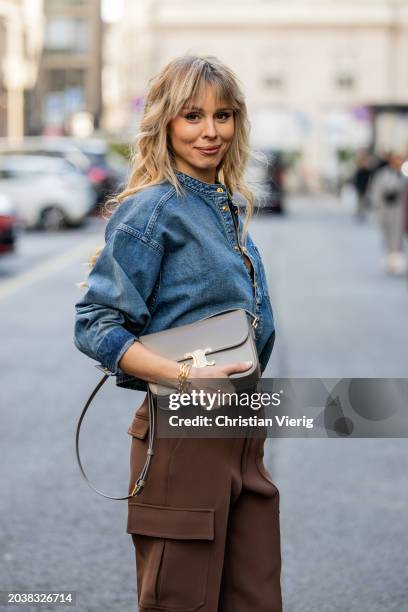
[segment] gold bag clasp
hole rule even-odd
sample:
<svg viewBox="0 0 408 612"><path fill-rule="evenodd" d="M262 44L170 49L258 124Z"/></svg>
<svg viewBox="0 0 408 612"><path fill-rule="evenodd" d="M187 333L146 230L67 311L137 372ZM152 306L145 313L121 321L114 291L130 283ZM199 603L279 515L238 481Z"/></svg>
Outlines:
<svg viewBox="0 0 408 612"><path fill-rule="evenodd" d="M215 365L215 360L208 361L206 355L208 353L212 351L211 347L204 349L197 349L191 352L184 354L184 358L193 358L193 367L199 368L208 366Z"/></svg>

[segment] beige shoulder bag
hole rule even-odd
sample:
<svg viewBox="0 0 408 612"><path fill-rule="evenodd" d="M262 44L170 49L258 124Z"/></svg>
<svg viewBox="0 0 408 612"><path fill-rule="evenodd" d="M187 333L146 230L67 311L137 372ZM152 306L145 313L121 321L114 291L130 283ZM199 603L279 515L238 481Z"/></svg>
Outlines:
<svg viewBox="0 0 408 612"><path fill-rule="evenodd" d="M259 321L253 314L243 309L229 309L192 323L141 336L138 340L153 351L180 363L189 363L195 367L206 367L217 364L221 365L237 361L252 361L252 368L241 373L236 373L229 376L232 381L236 380L250 387L256 386L261 374L254 333ZM82 422L91 402L110 374L105 373L92 392L85 405L78 421L76 433L76 455L80 470L85 480L92 489L104 497L116 500L126 500L139 495L145 485L154 452L153 448L155 435L155 408L153 396L165 396L175 392L175 389L155 383L148 382L149 430L147 456L145 464L135 483L130 495L119 497L107 495L95 488L87 478L80 458L79 447L79 435ZM105 370L103 366L95 366ZM251 322L248 315L253 318Z"/></svg>

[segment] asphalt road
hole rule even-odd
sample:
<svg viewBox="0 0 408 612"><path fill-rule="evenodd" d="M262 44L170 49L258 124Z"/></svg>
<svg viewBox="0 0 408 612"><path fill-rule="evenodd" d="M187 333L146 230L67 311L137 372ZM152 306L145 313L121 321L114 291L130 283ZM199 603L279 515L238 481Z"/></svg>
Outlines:
<svg viewBox="0 0 408 612"><path fill-rule="evenodd" d="M285 612L400 612L408 609L408 445L406 439L268 439L266 445L265 460L281 494L282 579ZM253 225L266 266L277 329L276 343L265 376L276 377L335 378L408 378L408 288L406 279L388 277L383 273L381 241L375 224L371 222L360 224L336 201L326 198L292 200L288 217L280 219L260 217Z"/></svg>
<svg viewBox="0 0 408 612"><path fill-rule="evenodd" d="M75 423L85 399L101 375L90 360L76 350L72 343L73 305L82 291L74 285L87 272L84 263L92 250L103 242L103 224L94 219L84 229L46 235L33 232L22 236L16 257L0 259L1 392L0 545L0 589L75 590L79 612L128 612L136 610L136 591L133 544L126 532L127 503L105 500L92 492L81 480L74 456ZM408 607L407 467L408 447L405 439L269 439L266 445L265 461L281 493L284 612L401 612ZM407 377L408 364L407 285L403 280L383 276L379 236L371 223L359 225L335 202L326 198L292 200L288 217L257 216L252 223L252 234L264 258L278 331L276 345L265 375L283 377ZM126 430L143 394L118 389L108 380L86 422L83 435L84 461L96 485L113 494L125 494L123 483L127 483L130 439Z"/></svg>

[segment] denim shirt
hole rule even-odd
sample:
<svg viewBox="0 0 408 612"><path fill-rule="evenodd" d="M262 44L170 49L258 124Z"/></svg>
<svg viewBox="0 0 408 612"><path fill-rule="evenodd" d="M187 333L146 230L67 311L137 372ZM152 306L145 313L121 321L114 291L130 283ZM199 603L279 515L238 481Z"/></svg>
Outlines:
<svg viewBox="0 0 408 612"><path fill-rule="evenodd" d="M182 190L182 196L178 196L172 184L166 181L154 186L150 186L124 199L111 216L105 228L105 245L87 279L88 288L82 298L75 305L74 344L79 350L100 363L110 374L115 375L117 386L147 391L146 381L127 374L117 366L121 358L139 336L186 324L232 308L242 308L257 319L255 338L262 373L267 365L274 343L274 321L264 267L258 250L248 231L244 251L251 261L254 272L254 285L243 257L240 246L243 222L223 183L208 184L177 171L177 177Z"/></svg>

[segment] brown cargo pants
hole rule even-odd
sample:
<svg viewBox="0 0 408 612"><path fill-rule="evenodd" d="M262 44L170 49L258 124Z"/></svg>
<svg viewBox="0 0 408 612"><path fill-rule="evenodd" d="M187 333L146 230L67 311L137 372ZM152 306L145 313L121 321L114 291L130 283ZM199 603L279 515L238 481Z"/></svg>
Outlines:
<svg viewBox="0 0 408 612"><path fill-rule="evenodd" d="M140 496L129 499L127 532L131 534L135 550L139 612L167 611L172 612L282 612L282 604L280 582L281 564L279 510L279 493L263 463L264 438L155 438L155 450L146 485ZM146 400L137 411L128 432L132 437L129 494L145 461L149 423Z"/></svg>

